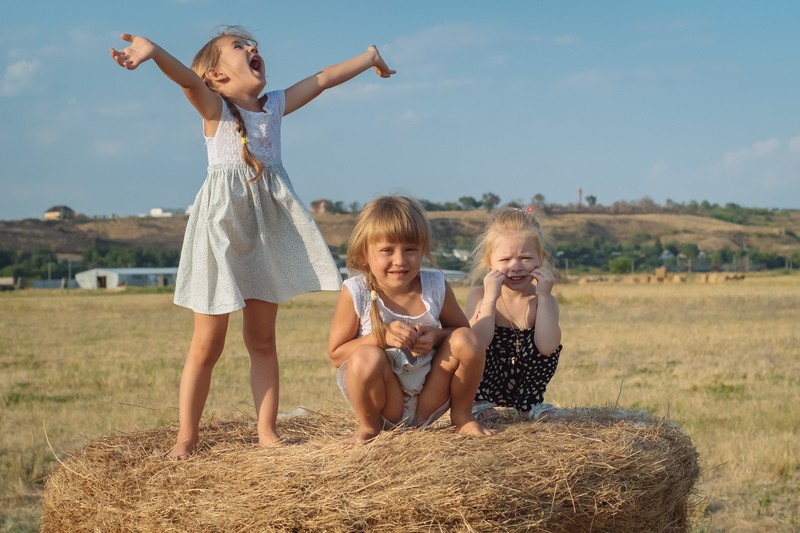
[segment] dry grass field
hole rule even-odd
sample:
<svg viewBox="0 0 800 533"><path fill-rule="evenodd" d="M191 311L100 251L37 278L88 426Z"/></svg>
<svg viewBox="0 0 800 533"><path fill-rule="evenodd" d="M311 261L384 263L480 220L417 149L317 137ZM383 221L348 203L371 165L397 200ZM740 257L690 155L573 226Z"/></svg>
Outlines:
<svg viewBox="0 0 800 533"><path fill-rule="evenodd" d="M561 302L564 353L545 400L564 406L618 406L651 411L681 425L700 453L703 470L692 527L693 531L797 531L800 527L800 406L800 275L784 276L749 276L743 280L709 284L691 278L685 283L644 284L618 283L560 284L556 291ZM179 376L191 331L191 312L173 306L170 294L129 291L112 293L22 291L0 294L0 531L33 531L39 528L40 502L45 478L59 458L103 436L174 424ZM292 412L300 406L316 409L344 407L325 353L327 331L337 294L305 294L283 306L278 316L282 412ZM248 382L248 359L240 337L241 313L233 315L226 351L216 369L206 413L207 420L253 411ZM467 290L456 289L462 303Z"/></svg>

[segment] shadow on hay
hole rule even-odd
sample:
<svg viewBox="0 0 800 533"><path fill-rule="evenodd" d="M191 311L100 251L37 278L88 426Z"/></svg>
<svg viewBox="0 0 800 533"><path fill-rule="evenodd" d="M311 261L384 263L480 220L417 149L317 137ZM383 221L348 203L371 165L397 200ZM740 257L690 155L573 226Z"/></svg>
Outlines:
<svg viewBox="0 0 800 533"><path fill-rule="evenodd" d="M648 415L603 408L562 409L558 418L541 424L506 413L494 424L503 431L491 438L466 438L444 423L425 431L385 432L368 445L349 447L341 444L357 427L350 411L313 412L279 420L279 429L291 446L266 448L257 447L254 420L244 417L207 422L202 429L203 442L197 454L186 461L173 462L163 459L174 438L175 427L107 437L91 443L56 469L45 484L43 531L117 530L324 531L625 531L684 531L700 471L698 455L689 438L674 425Z"/></svg>

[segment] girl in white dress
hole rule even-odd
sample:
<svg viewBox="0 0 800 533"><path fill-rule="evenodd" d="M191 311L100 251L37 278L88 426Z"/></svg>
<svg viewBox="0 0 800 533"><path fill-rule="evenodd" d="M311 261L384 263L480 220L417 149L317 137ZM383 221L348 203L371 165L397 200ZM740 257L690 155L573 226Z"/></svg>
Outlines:
<svg viewBox="0 0 800 533"><path fill-rule="evenodd" d="M176 444L168 454L170 458L185 459L197 448L200 421L210 385L212 371L223 350L229 313L244 308L243 337L251 359L251 385L256 410L259 444L274 444L281 440L276 430L279 394L275 326L278 304L306 291L339 290L341 278L330 253L308 210L296 195L281 162L280 133L281 117L299 109L327 89L347 81L372 67L382 79L396 73L388 67L375 46L347 61L326 68L284 90L262 93L266 83L265 63L252 36L241 28L231 26L202 47L189 68L151 41L141 36L122 34L121 38L131 44L122 50L111 49L111 57L124 69L133 70L151 58L166 76L180 86L202 118L209 161L207 177L194 202L185 234L175 292L175 303L194 310L194 331L181 379L179 401L179 427Z"/></svg>
<svg viewBox="0 0 800 533"><path fill-rule="evenodd" d="M496 433L477 422L472 413L472 404L484 367L484 350L440 271L421 271L423 258L430 258L430 226L423 210L416 201L398 195L374 199L360 213L348 244L348 268L352 276L346 280L332 322L328 352L332 363L339 368L337 378L341 389L359 420L358 430L351 440L357 443L366 442L378 435L383 428L400 424L419 427L427 426L450 407L452 423L464 434L482 436Z"/></svg>

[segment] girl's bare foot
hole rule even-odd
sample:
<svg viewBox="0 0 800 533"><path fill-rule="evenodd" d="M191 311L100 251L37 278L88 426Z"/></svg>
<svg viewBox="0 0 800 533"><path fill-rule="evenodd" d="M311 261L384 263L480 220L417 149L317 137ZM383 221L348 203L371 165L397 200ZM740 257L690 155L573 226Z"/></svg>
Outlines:
<svg viewBox="0 0 800 533"><path fill-rule="evenodd" d="M469 436L483 437L484 436L492 436L497 434L497 430L486 427L473 418L470 418L465 422L457 426L459 433Z"/></svg>
<svg viewBox="0 0 800 533"><path fill-rule="evenodd" d="M342 444L351 445L365 444L374 439L381 431L381 429L376 429L369 427L365 427L359 426L359 427L355 434L351 437L342 442L344 443Z"/></svg>
<svg viewBox="0 0 800 533"><path fill-rule="evenodd" d="M286 444L284 440L280 437L276 431L272 430L264 432L259 432L259 438L258 442L259 446L269 447L270 446L285 446Z"/></svg>
<svg viewBox="0 0 800 533"><path fill-rule="evenodd" d="M171 460L180 461L185 460L195 453L196 449L196 441L192 439L184 439L178 441L172 449L167 453L167 458Z"/></svg>

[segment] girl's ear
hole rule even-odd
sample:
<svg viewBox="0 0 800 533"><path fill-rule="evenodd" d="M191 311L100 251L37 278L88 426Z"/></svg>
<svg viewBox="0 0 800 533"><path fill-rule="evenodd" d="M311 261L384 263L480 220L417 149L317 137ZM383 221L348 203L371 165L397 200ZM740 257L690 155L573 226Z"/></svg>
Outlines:
<svg viewBox="0 0 800 533"><path fill-rule="evenodd" d="M225 74L213 68L210 69L205 72L205 78L210 80L215 83L223 82L228 80L228 76Z"/></svg>

